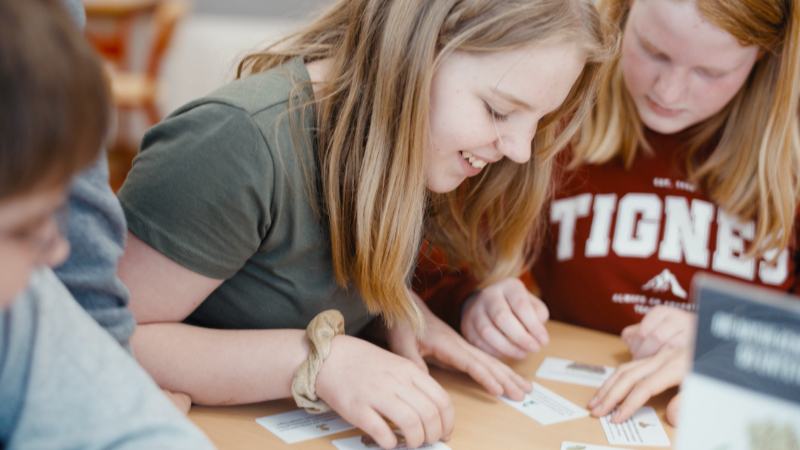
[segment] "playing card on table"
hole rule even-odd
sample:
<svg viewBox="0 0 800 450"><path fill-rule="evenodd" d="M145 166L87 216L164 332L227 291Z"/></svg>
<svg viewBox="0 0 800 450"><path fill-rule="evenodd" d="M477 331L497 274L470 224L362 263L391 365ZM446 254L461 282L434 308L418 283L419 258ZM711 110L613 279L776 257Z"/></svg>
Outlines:
<svg viewBox="0 0 800 450"><path fill-rule="evenodd" d="M652 407L642 407L635 412L628 420L620 424L612 424L609 420L613 414L613 412L606 416L600 418L601 424L610 444L615 445L663 446L671 446L670 442L662 425L655 411Z"/></svg>
<svg viewBox="0 0 800 450"><path fill-rule="evenodd" d="M514 401L504 396L499 397L506 403L540 423L546 425L587 416L589 412L572 403L555 393L534 382L532 392L526 394L525 398L521 402Z"/></svg>
<svg viewBox="0 0 800 450"><path fill-rule="evenodd" d="M356 428L347 422L334 411L320 414L312 414L303 409L255 419L257 423L284 441L289 444L337 433Z"/></svg>
<svg viewBox="0 0 800 450"><path fill-rule="evenodd" d="M564 441L566 442L562 442L561 450L633 450L631 449L624 449L595 445Z"/></svg>
<svg viewBox="0 0 800 450"><path fill-rule="evenodd" d="M379 449L380 447L370 436L365 435L335 440L331 443L339 450L354 450L375 449ZM424 444L416 449L435 450L450 450L450 447L441 442L437 442L430 444ZM398 445L393 449L407 449L404 436L400 431L394 431L398 439Z"/></svg>
<svg viewBox="0 0 800 450"><path fill-rule="evenodd" d="M600 387L611 375L616 369L612 367L587 364L559 358L546 357L535 374L535 377L570 383L596 387Z"/></svg>

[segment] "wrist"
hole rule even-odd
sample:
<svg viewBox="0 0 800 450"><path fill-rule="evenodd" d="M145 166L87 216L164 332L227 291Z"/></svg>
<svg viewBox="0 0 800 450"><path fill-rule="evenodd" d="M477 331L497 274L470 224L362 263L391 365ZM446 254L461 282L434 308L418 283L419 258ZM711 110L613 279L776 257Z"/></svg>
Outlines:
<svg viewBox="0 0 800 450"><path fill-rule="evenodd" d="M344 333L344 318L338 310L327 310L317 315L309 324L305 333L309 348L307 359L300 364L295 373L292 383L292 395L298 405L313 413L321 413L329 411L330 407L316 394L316 383L318 375L321 371L325 360L329 355L331 349L333 338Z"/></svg>

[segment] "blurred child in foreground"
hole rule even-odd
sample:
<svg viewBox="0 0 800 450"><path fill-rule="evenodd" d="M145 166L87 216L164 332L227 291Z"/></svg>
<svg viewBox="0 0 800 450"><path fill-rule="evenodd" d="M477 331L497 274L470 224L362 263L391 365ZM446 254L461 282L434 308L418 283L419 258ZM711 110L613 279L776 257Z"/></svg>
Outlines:
<svg viewBox="0 0 800 450"><path fill-rule="evenodd" d="M0 448L185 448L200 449L213 448L206 438L176 410L133 359L78 305L51 269L65 261L71 248L62 233L69 219L65 205L71 179L98 159L106 132L110 102L100 65L58 0L0 0L0 188Z"/></svg>

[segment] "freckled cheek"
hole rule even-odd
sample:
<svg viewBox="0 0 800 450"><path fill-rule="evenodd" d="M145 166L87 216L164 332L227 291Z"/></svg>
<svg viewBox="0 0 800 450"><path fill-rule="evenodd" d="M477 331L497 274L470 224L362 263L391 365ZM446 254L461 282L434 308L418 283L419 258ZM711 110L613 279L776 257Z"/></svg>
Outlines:
<svg viewBox="0 0 800 450"><path fill-rule="evenodd" d="M694 105L699 114L705 117L709 117L715 114L725 107L736 94L743 83L733 79L732 81L698 84L693 90L691 97Z"/></svg>
<svg viewBox="0 0 800 450"><path fill-rule="evenodd" d="M624 81L627 88L630 93L635 96L647 94L655 83L658 76L658 69L656 65L637 54L633 50L629 50L623 54L621 61Z"/></svg>

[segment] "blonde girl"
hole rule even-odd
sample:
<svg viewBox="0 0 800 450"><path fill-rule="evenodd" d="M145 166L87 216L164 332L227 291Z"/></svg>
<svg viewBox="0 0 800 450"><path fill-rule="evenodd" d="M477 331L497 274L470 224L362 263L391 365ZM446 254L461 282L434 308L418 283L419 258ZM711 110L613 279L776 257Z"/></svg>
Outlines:
<svg viewBox="0 0 800 450"><path fill-rule="evenodd" d="M800 136L798 118L800 91L800 8L795 0L608 0L599 6L620 24L624 34L621 57L613 67L590 118L572 143L570 167L549 208L550 236L531 271L553 318L621 335L637 359L690 343L695 321L688 295L691 277L698 271L707 271L786 291L795 289L797 260L795 220L800 190ZM495 355L521 356L532 343L545 341L535 320L519 312L520 280L505 280L483 291L466 304L461 325L467 340ZM678 350L651 361L623 367L589 404L594 416L606 415L645 376L654 373L617 412L612 421L623 421L652 394L680 379L674 375L686 360Z"/></svg>
<svg viewBox="0 0 800 450"><path fill-rule="evenodd" d="M334 308L344 313L346 333L355 335L378 313L387 322L390 347L405 359L352 336L336 336L315 382L316 394L347 420L372 435L383 448L392 448L397 441L383 417L399 425L411 447L449 437L453 429L453 407L443 389L428 375L423 357L470 373L491 392L520 398L530 385L498 361L469 345L433 315L407 288L426 223L437 231L441 222L455 243L481 257L474 265L493 268L488 278L500 279L520 271L530 226L540 209L553 155L567 143L591 108L600 65L615 41L588 0L340 0L304 29L280 43L242 61L239 80L178 110L146 134L134 167L120 193L131 233L119 273L131 291L131 308L140 324L131 342L139 361L165 390L186 394L199 404L250 403L289 396L294 371L309 354L303 330L320 311ZM491 233L491 240L476 239L476 229L459 225L491 211L490 231L515 223L505 234ZM437 199L436 207L445 212L428 221L431 198L455 190L468 176L476 180L462 197Z"/></svg>

